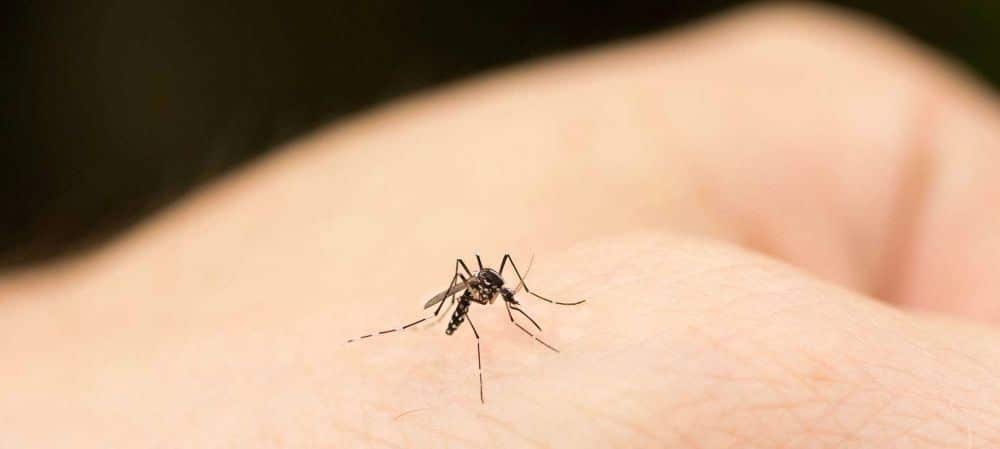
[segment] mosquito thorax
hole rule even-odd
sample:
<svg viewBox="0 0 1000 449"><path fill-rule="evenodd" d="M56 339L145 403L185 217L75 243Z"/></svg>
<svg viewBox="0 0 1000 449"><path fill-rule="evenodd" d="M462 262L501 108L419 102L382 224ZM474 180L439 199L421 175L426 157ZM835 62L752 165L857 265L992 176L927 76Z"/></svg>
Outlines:
<svg viewBox="0 0 1000 449"><path fill-rule="evenodd" d="M475 276L490 287L498 288L503 286L504 282L503 278L494 270L490 268L487 268L480 271Z"/></svg>

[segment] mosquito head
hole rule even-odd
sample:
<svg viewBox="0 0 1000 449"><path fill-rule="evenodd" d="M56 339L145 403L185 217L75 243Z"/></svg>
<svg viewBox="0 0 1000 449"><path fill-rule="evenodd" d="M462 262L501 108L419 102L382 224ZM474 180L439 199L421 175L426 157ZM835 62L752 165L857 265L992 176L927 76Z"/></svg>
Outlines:
<svg viewBox="0 0 1000 449"><path fill-rule="evenodd" d="M494 270L490 268L486 268L478 273L479 278L487 287L491 287L498 288L503 286L504 282L501 276Z"/></svg>

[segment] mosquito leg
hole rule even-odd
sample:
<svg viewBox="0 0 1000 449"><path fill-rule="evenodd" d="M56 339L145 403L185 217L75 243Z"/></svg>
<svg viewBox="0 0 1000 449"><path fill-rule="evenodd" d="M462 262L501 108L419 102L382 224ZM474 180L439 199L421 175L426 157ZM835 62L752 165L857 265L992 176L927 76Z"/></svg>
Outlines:
<svg viewBox="0 0 1000 449"><path fill-rule="evenodd" d="M511 311L512 309L517 311L530 321L539 331L542 331L541 327L537 323L537 322L524 311L518 307L519 303L514 298L513 292L503 288L501 292L511 322L515 321Z"/></svg>
<svg viewBox="0 0 1000 449"><path fill-rule="evenodd" d="M508 305L509 308L519 312L520 313L526 318L535 326L538 331L542 331L541 327L537 324L537 322L524 311L516 306L512 305Z"/></svg>
<svg viewBox="0 0 1000 449"><path fill-rule="evenodd" d="M444 303L447 302L447 298L443 298L434 312L434 316L437 316L441 309ZM454 287L457 277L458 273L456 273L449 287L449 293L451 293L451 289ZM452 293L451 295L449 295L452 299L453 300L454 298Z"/></svg>
<svg viewBox="0 0 1000 449"><path fill-rule="evenodd" d="M456 270L451 281L447 291L452 294L447 296L443 298L434 312L434 316L437 316L441 309L444 304L450 295L453 300L453 294L451 291L454 287L459 274L458 269L457 262L456 264Z"/></svg>
<svg viewBox="0 0 1000 449"><path fill-rule="evenodd" d="M477 364L479 377L480 395L481 403L485 404L484 395L483 381L482 370L481 356L480 345L480 338L478 332L475 327L470 317L466 314L466 318L474 334L476 339L477 351Z"/></svg>
<svg viewBox="0 0 1000 449"><path fill-rule="evenodd" d="M472 276L470 271L461 258L457 259L456 258L455 273L447 291L448 291L453 301L454 299L454 295L458 292L452 290L456 284L457 279L462 275L459 271L460 266L471 278ZM446 296L441 302L438 307L435 311L434 315L437 316L448 297ZM463 281L467 278L462 277Z"/></svg>
<svg viewBox="0 0 1000 449"><path fill-rule="evenodd" d="M537 327L537 323L534 323L534 320L529 317L526 313L519 309L511 305L505 301L505 305L507 306L508 314L512 323L525 333L536 341L553 351L559 353L560 351L556 348L542 340L533 333L524 327L518 322L514 319L510 309L514 308L526 316Z"/></svg>
<svg viewBox="0 0 1000 449"><path fill-rule="evenodd" d="M429 323L426 327L431 327L435 325L440 322L446 316L448 316L452 308L456 303L454 296L452 296L448 307L443 310L443 313L440 314Z"/></svg>
<svg viewBox="0 0 1000 449"><path fill-rule="evenodd" d="M438 323L445 316L447 316L452 307L457 303L455 296L457 295L457 291L462 291L459 289L450 296L450 302L449 307L445 309L445 313L438 315L436 319L430 324L432 325ZM456 274L462 279L463 283L467 283L468 279L460 273ZM446 300L447 299L442 299L442 305Z"/></svg>
<svg viewBox="0 0 1000 449"><path fill-rule="evenodd" d="M564 302L554 301L537 294L531 291L524 281L524 278L519 271L511 256L508 254L504 256L504 261L509 260L512 267L517 275L521 285L523 285L526 292L539 299L553 304L564 305L576 305L585 302L585 300L581 300L574 302ZM503 261L501 265L504 265Z"/></svg>
<svg viewBox="0 0 1000 449"><path fill-rule="evenodd" d="M465 263L462 259L457 259L457 264L460 264L462 268L463 268L465 272L470 278L473 277L473 274Z"/></svg>
<svg viewBox="0 0 1000 449"><path fill-rule="evenodd" d="M347 344L376 336L379 336L395 332L402 331L417 325L432 317L428 316L415 321L397 328L393 328L380 331L375 333L363 335L359 337L347 340Z"/></svg>

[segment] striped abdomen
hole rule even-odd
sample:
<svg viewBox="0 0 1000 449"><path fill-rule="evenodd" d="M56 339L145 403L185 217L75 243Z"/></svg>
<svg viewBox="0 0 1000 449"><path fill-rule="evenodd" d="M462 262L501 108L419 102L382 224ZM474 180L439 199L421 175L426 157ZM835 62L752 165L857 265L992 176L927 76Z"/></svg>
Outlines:
<svg viewBox="0 0 1000 449"><path fill-rule="evenodd" d="M469 308L470 303L468 297L469 293L468 292L461 297L458 303L446 330L446 334L449 335L453 334L464 321Z"/></svg>

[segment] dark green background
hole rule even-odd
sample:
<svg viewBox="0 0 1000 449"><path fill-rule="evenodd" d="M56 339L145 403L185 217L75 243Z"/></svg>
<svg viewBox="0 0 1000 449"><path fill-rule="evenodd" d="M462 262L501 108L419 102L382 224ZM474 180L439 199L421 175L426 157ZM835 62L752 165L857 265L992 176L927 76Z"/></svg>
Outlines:
<svg viewBox="0 0 1000 449"><path fill-rule="evenodd" d="M328 120L415 90L513 62L674 26L743 2L710 0L662 1L563 1L431 2L397 1L213 2L96 1L55 3L29 2L4 6L3 107L2 214L0 218L0 263L7 265L36 261L96 243L208 179ZM878 15L914 36L953 55L995 85L1000 81L1000 0L929 1L859 0L839 3Z"/></svg>

